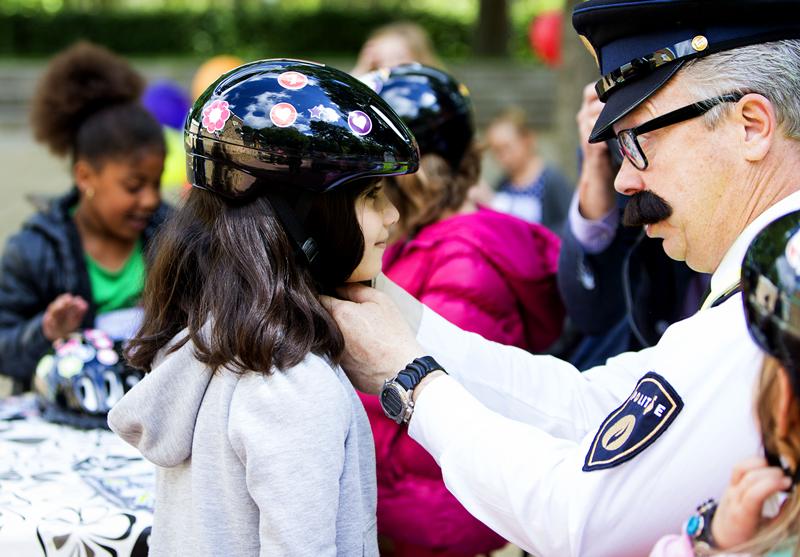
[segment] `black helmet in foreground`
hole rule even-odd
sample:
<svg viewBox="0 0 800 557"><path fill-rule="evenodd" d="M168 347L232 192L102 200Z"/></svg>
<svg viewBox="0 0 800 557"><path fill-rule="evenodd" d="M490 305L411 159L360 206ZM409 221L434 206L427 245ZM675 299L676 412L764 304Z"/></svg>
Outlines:
<svg viewBox="0 0 800 557"><path fill-rule="evenodd" d="M757 344L765 351L780 361L792 377L795 390L800 389L800 315L800 211L795 211L779 218L768 225L760 232L749 246L742 265L743 298L749 332Z"/></svg>
<svg viewBox="0 0 800 557"><path fill-rule="evenodd" d="M413 135L381 98L357 79L335 68L311 62L274 58L246 64L222 76L199 97L188 116L185 127L188 178L192 185L232 198L262 194L263 190L276 188L301 189L316 193L328 191L346 182L361 178L397 175L417 171L419 154Z"/></svg>
<svg viewBox="0 0 800 557"><path fill-rule="evenodd" d="M417 140L422 154L434 153L443 157L453 169L457 169L474 137L473 112L468 90L464 85L442 70L415 63L376 70L365 75L360 78L377 92L394 110L412 131Z"/></svg>

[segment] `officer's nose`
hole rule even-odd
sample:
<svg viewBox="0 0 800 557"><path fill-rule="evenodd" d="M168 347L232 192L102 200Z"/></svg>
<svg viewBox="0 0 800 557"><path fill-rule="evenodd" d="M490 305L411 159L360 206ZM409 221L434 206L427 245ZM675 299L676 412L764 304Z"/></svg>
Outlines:
<svg viewBox="0 0 800 557"><path fill-rule="evenodd" d="M615 179L614 186L617 192L629 196L645 189L644 183L642 179L642 172L635 168L630 161L625 158Z"/></svg>

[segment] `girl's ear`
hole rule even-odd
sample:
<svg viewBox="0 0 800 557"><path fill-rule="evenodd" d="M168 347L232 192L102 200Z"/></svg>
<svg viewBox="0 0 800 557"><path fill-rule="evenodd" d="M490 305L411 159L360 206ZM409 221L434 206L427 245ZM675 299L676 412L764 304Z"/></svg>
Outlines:
<svg viewBox="0 0 800 557"><path fill-rule="evenodd" d="M97 171L87 160L77 160L73 166L73 177L76 185L83 197L89 191L93 191L97 177Z"/></svg>

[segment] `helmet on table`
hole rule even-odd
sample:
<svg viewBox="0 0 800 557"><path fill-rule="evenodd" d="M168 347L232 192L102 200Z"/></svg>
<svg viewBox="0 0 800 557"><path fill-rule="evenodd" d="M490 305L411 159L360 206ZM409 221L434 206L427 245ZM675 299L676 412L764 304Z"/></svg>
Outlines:
<svg viewBox="0 0 800 557"><path fill-rule="evenodd" d="M33 385L43 411L43 417L50 421L83 427L106 427L106 415L116 402L143 377L142 373L126 365L121 356L121 343L115 343L103 330L89 329L71 335L54 343L53 349L43 356L37 365Z"/></svg>
<svg viewBox="0 0 800 557"><path fill-rule="evenodd" d="M362 80L380 95L394 110L412 131L417 140L422 154L437 154L444 158L454 170L458 167L474 137L473 111L468 89L464 85L442 70L417 63L412 63L377 70L361 76Z"/></svg>

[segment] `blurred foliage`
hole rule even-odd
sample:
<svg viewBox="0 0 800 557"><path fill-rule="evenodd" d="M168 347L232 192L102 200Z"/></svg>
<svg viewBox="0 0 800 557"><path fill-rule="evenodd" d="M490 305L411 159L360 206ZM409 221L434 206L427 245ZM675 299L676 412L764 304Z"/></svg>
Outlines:
<svg viewBox="0 0 800 557"><path fill-rule="evenodd" d="M477 0L303 0L93 0L3 0L0 4L0 56L49 56L78 39L85 38L102 44L122 54L140 56L205 56L221 52L234 53L246 59L276 56L354 56L371 30L386 23L400 19L420 23L428 32L442 57L459 59L467 57L471 52L477 15ZM538 13L563 6L563 0L513 0L510 4L512 27L510 51L516 57L532 58L527 37L528 23Z"/></svg>

